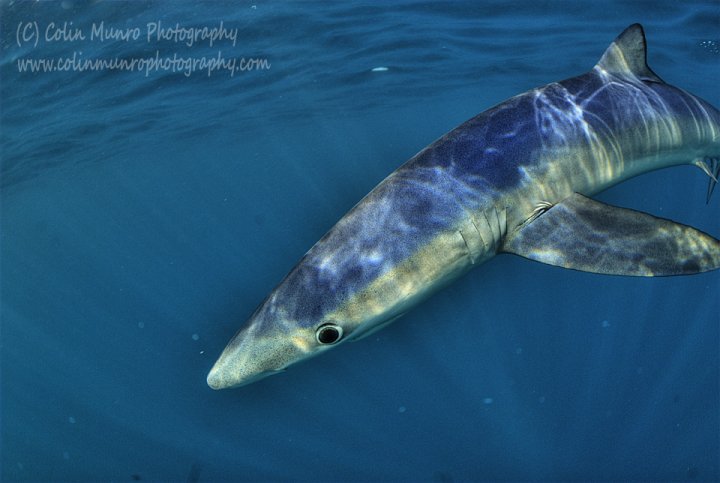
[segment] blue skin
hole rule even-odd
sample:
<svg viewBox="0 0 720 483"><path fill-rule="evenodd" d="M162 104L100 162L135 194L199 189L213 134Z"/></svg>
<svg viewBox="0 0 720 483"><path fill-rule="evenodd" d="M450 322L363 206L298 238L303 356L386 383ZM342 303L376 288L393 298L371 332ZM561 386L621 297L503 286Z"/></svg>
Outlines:
<svg viewBox="0 0 720 483"><path fill-rule="evenodd" d="M636 105L602 87L607 83L594 71L544 87L547 105L538 107L531 92L518 96L467 121L423 150L401 167L367 196L368 203L360 203L352 210L306 254L276 290L276 301L262 306L256 315L276 312L278 303L300 324L310 325L375 279L384 271L406 259L439 232L451 229L467 211L475 211L500 199L502 194L516 189L522 181L521 168L539 163L540 153L557 140L551 112L567 110L567 93L582 99L591 99L583 105L584 116L596 133L626 132L642 123L643 111ZM670 85L650 81L646 87L655 92L675 118L688 121L702 117L701 106L720 126L720 112L706 102ZM384 254L385 264L361 263L357 253L376 251ZM318 268L328 253L336 253L335 262L336 269L331 276ZM625 157L638 156L629 145L625 151ZM581 145L585 140L576 131L573 141ZM538 127L537 118L544 120ZM679 125L692 125L690 121Z"/></svg>
<svg viewBox="0 0 720 483"><path fill-rule="evenodd" d="M661 82L647 67L639 75L615 69L617 60L611 58L588 73L521 94L472 118L421 151L382 182L337 223L299 262L250 318L251 322L232 339L207 381L215 389L244 384L273 373L321 351L313 337L317 328L342 306L356 299L359 293L421 252L443 233L455 233L464 220L491 207L506 214L501 231L490 241L485 233L484 260L502 249L502 239L531 219L537 202L558 203L575 191L588 196L636 174L669 165L691 163L696 154L720 156L720 112L707 103L682 90ZM383 317L372 319L370 325L379 325L401 312L392 306ZM352 337L359 325L344 325L344 340ZM632 26L624 34L641 35L644 50L644 38L640 26ZM449 273L452 279L474 264L466 261L462 269ZM300 349L286 341L292 339L301 340ZM714 152L704 152L709 145Z"/></svg>

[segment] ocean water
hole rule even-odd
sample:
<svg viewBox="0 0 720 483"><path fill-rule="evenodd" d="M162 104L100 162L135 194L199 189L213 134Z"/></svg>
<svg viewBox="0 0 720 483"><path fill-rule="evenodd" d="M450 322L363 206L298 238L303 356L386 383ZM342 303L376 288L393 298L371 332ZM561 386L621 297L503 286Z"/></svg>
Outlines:
<svg viewBox="0 0 720 483"><path fill-rule="evenodd" d="M711 1L327 2L0 2L0 103L1 168L0 173L0 395L1 481L318 481L720 480L720 272L650 280L572 272L509 256L496 257L374 335L244 388L215 392L206 386L205 375L229 339L307 249L372 187L427 144L470 117L519 92L589 70L615 36L631 23L642 22L648 38L650 66L665 80L720 106L720 3ZM597 199L671 218L720 237L719 196L705 204L707 177L689 166L645 174L602 193ZM163 66L139 71L82 68L84 60L165 58ZM237 36L188 42L174 27L221 28ZM20 71L24 61L69 58L62 72ZM202 59L246 59L245 69L203 69ZM147 31L165 27L164 39Z"/></svg>

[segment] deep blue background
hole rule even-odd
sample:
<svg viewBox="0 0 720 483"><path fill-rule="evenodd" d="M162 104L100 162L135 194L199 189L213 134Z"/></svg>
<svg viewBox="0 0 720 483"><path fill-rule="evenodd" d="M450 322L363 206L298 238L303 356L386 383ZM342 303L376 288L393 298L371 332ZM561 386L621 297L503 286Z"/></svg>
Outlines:
<svg viewBox="0 0 720 483"><path fill-rule="evenodd" d="M461 480L556 479L720 480L720 273L664 279L636 279L572 272L506 256L495 258L377 334L243 389L214 392L205 385L205 375L229 338L298 259L348 209L398 165L455 125L516 93L589 70L615 36L633 21L645 24L651 67L664 79L720 106L720 4L716 1L616 2L382 2L360 5L314 2L166 3L2 2L0 227L2 480L159 480L364 479ZM19 22L69 22L88 30L93 22L132 27L156 21L214 27L221 21L240 32L237 46L84 42L18 47L14 35ZM719 195L705 206L706 177L698 169L683 167L648 174L602 193L601 200L671 218L720 236ZM17 73L17 58L65 55L80 50L85 57L148 56L158 48L165 54L264 57L272 64L269 71L205 74L92 72Z"/></svg>

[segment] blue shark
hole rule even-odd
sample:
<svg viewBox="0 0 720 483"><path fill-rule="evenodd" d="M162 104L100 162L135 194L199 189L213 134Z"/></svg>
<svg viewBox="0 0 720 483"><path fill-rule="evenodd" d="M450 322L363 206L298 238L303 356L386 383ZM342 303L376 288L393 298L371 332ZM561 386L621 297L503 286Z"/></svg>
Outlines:
<svg viewBox="0 0 720 483"><path fill-rule="evenodd" d="M346 341L359 339L397 319L426 297L497 254L508 253L555 266L596 273L635 276L666 276L699 273L720 268L720 241L691 227L628 209L610 206L591 199L592 195L636 175L669 166L689 164L699 167L709 176L708 199L720 173L720 112L708 103L661 80L646 64L646 39L641 25L633 24L614 40L596 65L585 74L525 92L477 115L430 144L381 182L312 247L252 315L249 321L231 340L207 376L207 384L214 389L240 386L279 372L296 363L322 353Z"/></svg>

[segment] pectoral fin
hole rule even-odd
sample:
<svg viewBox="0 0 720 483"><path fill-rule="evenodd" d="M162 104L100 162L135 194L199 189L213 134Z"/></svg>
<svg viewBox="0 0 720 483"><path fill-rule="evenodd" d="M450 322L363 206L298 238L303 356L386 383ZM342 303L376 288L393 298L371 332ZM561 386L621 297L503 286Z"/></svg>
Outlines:
<svg viewBox="0 0 720 483"><path fill-rule="evenodd" d="M573 194L524 225L508 237L503 247L503 251L552 265L583 271L607 274L638 276L663 276L692 274L720 268L720 241L694 228L633 210L609 206L577 194Z"/></svg>

